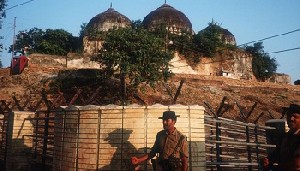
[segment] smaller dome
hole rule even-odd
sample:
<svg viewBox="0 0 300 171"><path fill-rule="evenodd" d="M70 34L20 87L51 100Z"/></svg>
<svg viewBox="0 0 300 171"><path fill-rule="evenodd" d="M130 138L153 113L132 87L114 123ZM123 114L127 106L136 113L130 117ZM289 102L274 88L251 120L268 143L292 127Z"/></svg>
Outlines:
<svg viewBox="0 0 300 171"><path fill-rule="evenodd" d="M131 20L117 11L115 11L111 6L108 10L101 13L92 18L88 24L87 23L87 28L90 29L95 29L98 31L107 31L115 27L118 28L127 27L131 25Z"/></svg>
<svg viewBox="0 0 300 171"><path fill-rule="evenodd" d="M222 41L223 41L227 44L236 45L236 42L235 37L230 31L226 29L222 29L222 34L221 32L222 39L221 37Z"/></svg>
<svg viewBox="0 0 300 171"><path fill-rule="evenodd" d="M225 29L215 23L212 23L214 24L210 25L201 31L203 31L208 30L214 27L216 27L221 30L219 37L225 44L236 45L236 43L235 36L227 29Z"/></svg>
<svg viewBox="0 0 300 171"><path fill-rule="evenodd" d="M167 4L164 4L158 8L154 11L152 11L145 17L143 23L146 28L151 30L154 29L159 28L163 25L167 26L169 30L174 29L171 31L178 32L182 31L184 30L188 32L192 33L192 24L185 14L180 11L177 10L171 6Z"/></svg>

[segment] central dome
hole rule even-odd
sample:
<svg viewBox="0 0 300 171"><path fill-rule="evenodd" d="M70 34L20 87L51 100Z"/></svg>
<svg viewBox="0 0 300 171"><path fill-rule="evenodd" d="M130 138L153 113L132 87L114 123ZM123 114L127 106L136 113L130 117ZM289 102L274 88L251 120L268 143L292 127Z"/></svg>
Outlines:
<svg viewBox="0 0 300 171"><path fill-rule="evenodd" d="M179 33L185 31L189 33L192 33L192 25L190 21L186 16L185 14L180 11L177 10L171 6L167 4L164 4L158 8L154 11L152 11L145 17L144 18L143 24L146 28L150 30L154 30L159 28L162 26L166 26L168 30L175 33Z"/></svg>

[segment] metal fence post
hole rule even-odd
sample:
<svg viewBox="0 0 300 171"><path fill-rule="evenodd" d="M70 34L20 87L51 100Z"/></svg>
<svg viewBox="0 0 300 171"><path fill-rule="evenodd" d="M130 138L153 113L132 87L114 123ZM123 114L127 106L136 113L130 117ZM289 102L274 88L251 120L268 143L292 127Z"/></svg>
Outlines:
<svg viewBox="0 0 300 171"><path fill-rule="evenodd" d="M220 165L220 164L222 161L221 155L222 153L221 144L217 141L221 141L221 137L220 139L221 133L221 128L220 130L221 123L217 122L216 125L216 142L217 140L216 145L216 154L217 164L218 162L217 167L217 171L221 171L222 169ZM216 121L218 121L218 115L216 118Z"/></svg>
<svg viewBox="0 0 300 171"><path fill-rule="evenodd" d="M252 163L251 152L251 146L247 145L248 160L249 163ZM247 124L246 129L246 142L249 143L250 142L250 138L249 127ZM248 171L252 171L252 165L248 165Z"/></svg>

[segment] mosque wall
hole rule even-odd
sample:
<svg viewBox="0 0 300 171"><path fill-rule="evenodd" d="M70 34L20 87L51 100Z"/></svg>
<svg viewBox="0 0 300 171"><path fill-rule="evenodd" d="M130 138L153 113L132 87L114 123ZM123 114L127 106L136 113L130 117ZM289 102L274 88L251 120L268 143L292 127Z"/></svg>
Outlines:
<svg viewBox="0 0 300 171"><path fill-rule="evenodd" d="M194 69L201 75L224 76L236 79L246 79L248 80L253 78L252 69L252 57L248 53L235 51L228 51L223 53L221 54L223 55L219 55L213 58L201 58L200 62Z"/></svg>

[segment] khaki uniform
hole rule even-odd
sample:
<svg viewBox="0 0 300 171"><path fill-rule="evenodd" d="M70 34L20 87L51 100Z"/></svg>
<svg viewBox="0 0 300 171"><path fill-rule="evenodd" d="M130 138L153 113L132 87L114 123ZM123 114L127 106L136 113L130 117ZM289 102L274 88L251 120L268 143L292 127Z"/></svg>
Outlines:
<svg viewBox="0 0 300 171"><path fill-rule="evenodd" d="M167 159L170 156L174 153L174 155L176 158L180 158L184 156L184 157L188 157L188 147L186 139L186 137L180 132L176 129L175 130L172 134L168 134L165 130L163 130L157 133L156 138L156 140L150 152L151 155L157 154L158 153L159 154L158 161L157 160L159 166L160 161ZM184 136L184 137L179 144L179 147L175 149L181 136Z"/></svg>
<svg viewBox="0 0 300 171"><path fill-rule="evenodd" d="M290 165L291 164L290 162L295 158L300 156L300 130L297 130L299 131L295 134L292 134L288 133L286 137L283 140L280 151L279 165L284 169L287 171L288 171L286 164ZM297 164L292 166L288 166L292 168L290 170L296 171L300 171L300 167L299 163Z"/></svg>
<svg viewBox="0 0 300 171"><path fill-rule="evenodd" d="M269 158L270 158L271 163L278 163L279 165L279 170L283 169L285 171L300 171L300 167L299 163L297 164L290 163L295 159L295 158L300 156L300 131L299 129L296 133L292 133L288 132L283 139L282 143L275 150L271 155Z"/></svg>

